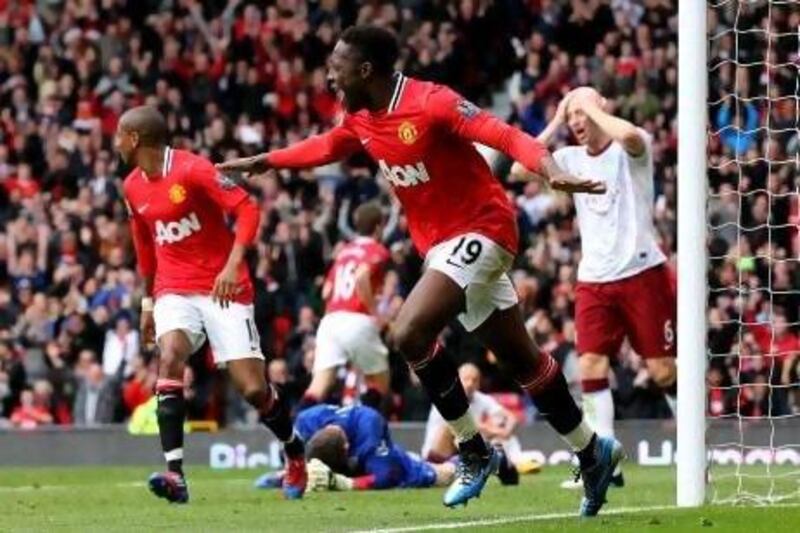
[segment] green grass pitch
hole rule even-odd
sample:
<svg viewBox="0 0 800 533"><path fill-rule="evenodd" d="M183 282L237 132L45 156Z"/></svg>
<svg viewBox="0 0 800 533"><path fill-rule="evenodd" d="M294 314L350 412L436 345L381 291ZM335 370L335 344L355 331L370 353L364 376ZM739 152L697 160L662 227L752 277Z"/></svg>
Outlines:
<svg viewBox="0 0 800 533"><path fill-rule="evenodd" d="M404 531L458 529L491 531L582 532L700 531L717 532L757 532L800 531L800 507L788 503L779 507L711 506L689 510L672 508L675 490L674 469L626 467L627 487L610 491L606 515L589 521L573 518L581 493L559 488L559 484L570 475L567 467L548 467L543 473L524 477L519 487L502 487L493 479L481 498L470 503L468 507L451 510L441 506L442 489L349 493L311 493L302 501L283 501L277 491L257 491L250 487L256 471L213 471L204 467L189 469L191 504L184 506L171 505L150 495L143 484L151 469L147 467L106 468L0 468L0 531L244 531L287 531L305 533L318 531L399 530ZM722 490L735 491L735 479L724 480ZM796 490L798 478L788 475Z"/></svg>

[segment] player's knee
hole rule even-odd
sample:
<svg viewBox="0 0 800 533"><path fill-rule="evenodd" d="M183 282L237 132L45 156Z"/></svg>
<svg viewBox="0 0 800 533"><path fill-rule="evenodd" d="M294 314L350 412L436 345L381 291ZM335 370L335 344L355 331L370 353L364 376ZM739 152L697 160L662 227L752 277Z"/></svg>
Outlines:
<svg viewBox="0 0 800 533"><path fill-rule="evenodd" d="M167 347L160 349L159 362L159 375L167 378L179 380L183 380L184 356L180 351Z"/></svg>
<svg viewBox="0 0 800 533"><path fill-rule="evenodd" d="M579 363L580 374L582 379L597 379L607 377L609 370L609 360L605 355L590 353L585 353L580 356Z"/></svg>
<svg viewBox="0 0 800 533"><path fill-rule="evenodd" d="M252 406L258 410L263 410L269 401L268 389L261 384L253 383L243 385L240 390L243 398Z"/></svg>
<svg viewBox="0 0 800 533"><path fill-rule="evenodd" d="M651 379L659 388L667 388L674 384L676 377L676 371L675 360L672 358L661 358L659 359L649 361L647 365Z"/></svg>
<svg viewBox="0 0 800 533"><path fill-rule="evenodd" d="M394 349L401 353L408 361L415 361L423 357L436 339L426 333L422 327L418 327L410 321L408 322L399 322L394 325L390 336L390 342Z"/></svg>
<svg viewBox="0 0 800 533"><path fill-rule="evenodd" d="M170 332L159 339L159 364L160 376L175 379L182 380L185 363L190 354L191 348L183 335L177 334Z"/></svg>

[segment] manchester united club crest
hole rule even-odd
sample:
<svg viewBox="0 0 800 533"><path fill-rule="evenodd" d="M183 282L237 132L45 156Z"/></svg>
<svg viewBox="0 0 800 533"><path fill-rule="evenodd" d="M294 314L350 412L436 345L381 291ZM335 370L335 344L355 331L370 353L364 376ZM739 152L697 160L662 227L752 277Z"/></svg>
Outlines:
<svg viewBox="0 0 800 533"><path fill-rule="evenodd" d="M415 126L410 122L406 121L401 123L398 129L398 137L404 144L409 145L413 144L417 140L418 136L418 132Z"/></svg>
<svg viewBox="0 0 800 533"><path fill-rule="evenodd" d="M178 204L182 203L186 200L187 194L186 189L182 185L178 184L173 184L170 188L168 192L168 196L170 200L173 204Z"/></svg>

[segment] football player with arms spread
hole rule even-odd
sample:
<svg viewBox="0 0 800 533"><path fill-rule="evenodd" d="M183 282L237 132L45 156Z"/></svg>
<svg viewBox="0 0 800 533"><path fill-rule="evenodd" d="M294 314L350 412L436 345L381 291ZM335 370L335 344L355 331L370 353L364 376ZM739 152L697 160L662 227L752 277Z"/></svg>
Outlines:
<svg viewBox="0 0 800 533"><path fill-rule="evenodd" d="M515 290L508 275L519 242L515 214L503 188L472 143L477 142L495 148L544 176L553 187L571 192L603 193L603 183L574 177L559 168L543 144L479 108L445 86L406 77L393 69L398 57L398 44L392 32L378 27L356 26L343 32L329 59L329 78L341 97L346 112L341 124L326 132L283 149L220 164L222 170L257 172L270 168L304 168L327 164L364 149L376 162L405 210L413 243L425 259L425 272L407 298L391 328L390 341L416 373L434 405L449 424L458 442L459 460L455 480L444 495L444 505L455 506L479 495L489 475L497 469L498 453L483 440L469 411L469 403L459 379L455 362L444 356L435 344L438 334L455 317L495 354L503 367L531 397L538 409L578 455L586 492L580 514L592 516L602 507L612 471L624 455L620 444L612 438L599 438L584 421L555 359L537 348L525 330Z"/></svg>

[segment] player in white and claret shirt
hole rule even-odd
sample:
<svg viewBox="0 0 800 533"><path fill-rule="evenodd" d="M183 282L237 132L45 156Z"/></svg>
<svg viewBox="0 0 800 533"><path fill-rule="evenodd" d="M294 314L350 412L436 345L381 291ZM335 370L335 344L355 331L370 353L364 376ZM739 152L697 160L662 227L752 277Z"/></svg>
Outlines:
<svg viewBox="0 0 800 533"><path fill-rule="evenodd" d="M594 89L583 87L570 92L561 102L553 120L538 138L546 145L562 125L566 124L580 145L558 149L553 156L560 167L578 176L595 176L606 183L606 192L601 195L573 194L581 237L582 246L576 291L576 312L577 344L585 415L599 435L613 436L614 406L609 384L610 358L616 356L626 337L633 349L644 358L652 381L664 390L669 404L674 413L676 387L675 336L676 301L671 277L653 225L654 171L651 135L629 122L607 113L607 101ZM516 163L511 174L523 178L527 171ZM614 484L625 484L619 471Z"/></svg>

